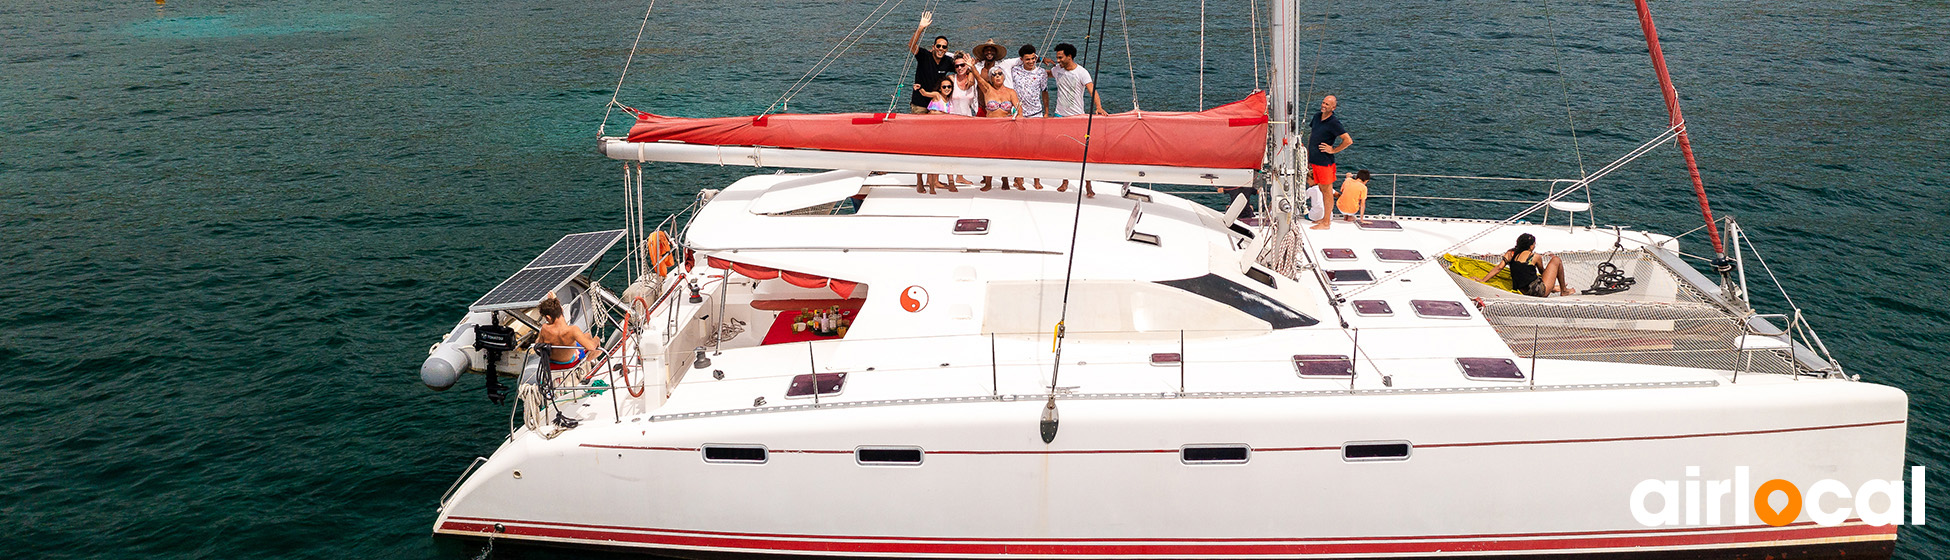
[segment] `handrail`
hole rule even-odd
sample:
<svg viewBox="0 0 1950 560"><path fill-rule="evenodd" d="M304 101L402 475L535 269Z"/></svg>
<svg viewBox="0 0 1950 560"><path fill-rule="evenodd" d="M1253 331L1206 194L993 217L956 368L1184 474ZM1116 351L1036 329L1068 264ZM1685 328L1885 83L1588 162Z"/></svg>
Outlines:
<svg viewBox="0 0 1950 560"><path fill-rule="evenodd" d="M439 506L442 511L448 506L453 495L461 484L481 465L489 460L485 457L480 457L478 455L450 486L443 494L439 501Z"/></svg>

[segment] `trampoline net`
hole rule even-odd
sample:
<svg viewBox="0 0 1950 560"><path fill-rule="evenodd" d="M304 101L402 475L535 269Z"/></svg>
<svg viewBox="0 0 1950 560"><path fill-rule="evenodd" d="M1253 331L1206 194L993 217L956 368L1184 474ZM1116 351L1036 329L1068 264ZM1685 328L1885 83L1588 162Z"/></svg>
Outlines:
<svg viewBox="0 0 1950 560"><path fill-rule="evenodd" d="M1629 290L1606 295L1584 295L1537 298L1508 292L1450 272L1457 285L1481 303L1483 314L1515 353L1527 357L1630 363L1753 372L1790 374L1802 371L1787 350L1742 352L1737 346L1738 337L1749 334L1743 313L1734 313L1713 302L1644 249L1616 252L1558 252L1569 287L1580 292L1592 286L1598 275L1598 265L1609 259L1635 282ZM1463 255L1495 262L1501 255Z"/></svg>

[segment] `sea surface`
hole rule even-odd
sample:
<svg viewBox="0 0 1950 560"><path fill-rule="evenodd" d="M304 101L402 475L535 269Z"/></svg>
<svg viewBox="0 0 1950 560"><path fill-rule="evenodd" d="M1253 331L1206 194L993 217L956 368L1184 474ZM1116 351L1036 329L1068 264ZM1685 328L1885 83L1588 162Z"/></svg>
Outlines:
<svg viewBox="0 0 1950 560"><path fill-rule="evenodd" d="M430 538L437 500L473 456L491 453L505 432L509 409L487 403L475 378L441 394L420 386L416 366L474 299L565 233L622 227L620 164L595 153L595 138L645 12L645 1L513 2L150 0L0 2L0 322L0 557L27 558L474 558L482 548ZM1909 462L1931 470L1930 525L1903 529L1899 558L1950 558L1950 352L1950 31L1950 7L1940 1L1656 2L1655 9L1715 213L1734 216L1848 372L1910 392ZM1630 3L1579 1L1348 2L1302 2L1298 81L1308 100L1332 92L1355 142L1341 166L1390 173L1564 178L1595 170L1661 132L1667 119ZM1084 42L1088 3L1047 2L660 1L651 14L617 99L639 109L680 116L738 115L766 110L880 5L894 15L870 22L788 106L798 112L884 110L905 85L903 45L925 7L959 50L990 37L1004 44ZM1200 106L1199 3L1129 0L1103 17L1105 45L1086 49L1108 109L1189 110ZM1598 222L1681 233L1700 223L1679 154L1669 145L1596 184ZM1257 86L1248 2L1206 2L1204 106L1240 99ZM664 164L651 168L652 210L665 213L752 170ZM1536 189L1508 183L1403 178L1402 194L1467 198L1537 198ZM1517 207L1423 202L1401 212L1498 218ZM628 120L611 115L607 133L622 133ZM493 558L558 554L499 550ZM1757 266L1749 281L1772 286ZM1757 298L1781 311L1777 294ZM1695 233L1688 252L1707 251Z"/></svg>

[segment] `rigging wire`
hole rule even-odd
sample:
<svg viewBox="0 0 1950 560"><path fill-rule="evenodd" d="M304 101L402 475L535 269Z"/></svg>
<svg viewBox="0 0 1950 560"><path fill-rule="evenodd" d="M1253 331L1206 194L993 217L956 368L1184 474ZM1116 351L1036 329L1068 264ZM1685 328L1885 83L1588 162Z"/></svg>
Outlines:
<svg viewBox="0 0 1950 560"><path fill-rule="evenodd" d="M1554 21L1549 0L1543 0L1543 6L1547 24L1547 29L1551 36L1552 43L1556 56L1553 57L1563 94L1565 103L1567 120L1573 142L1573 147L1581 178L1586 175L1585 165L1583 160L1579 143L1578 133L1573 113L1572 100L1567 77L1563 70L1563 50L1554 26Z"/></svg>
<svg viewBox="0 0 1950 560"><path fill-rule="evenodd" d="M803 91L826 69L838 61L845 52L862 41L872 29L876 27L889 15L894 14L905 0L883 0L873 10L842 37L821 57L770 106L761 115L770 115L775 108L783 106L789 107L790 100ZM893 7L888 7L888 2L894 2ZM880 13L883 8L888 10L884 13Z"/></svg>
<svg viewBox="0 0 1950 560"><path fill-rule="evenodd" d="M1262 79L1261 58L1259 44L1257 17L1259 12L1257 0L1249 0L1249 8L1250 30L1248 34L1251 38L1251 48L1254 67L1253 77L1254 81L1254 91L1262 90Z"/></svg>
<svg viewBox="0 0 1950 560"><path fill-rule="evenodd" d="M1200 0L1199 7L1199 53L1198 76L1198 100L1197 109L1202 112L1205 108L1205 102L1204 98L1205 90L1206 42L1206 0Z"/></svg>
<svg viewBox="0 0 1950 560"><path fill-rule="evenodd" d="M1139 111L1137 84L1135 78L1135 68L1131 45L1127 14L1125 7L1125 0L1118 0L1122 31L1127 58L1127 72L1130 79L1131 89L1132 111ZM1101 64L1101 59L1099 59L1099 67ZM1103 42L1100 38L1099 45Z"/></svg>
<svg viewBox="0 0 1950 560"><path fill-rule="evenodd" d="M1051 22L1047 28L1042 43L1044 49L1049 49L1058 35L1062 25L1067 18L1067 13L1070 8L1074 4L1074 0L1059 0L1057 9L1052 15ZM1086 34L1087 32L1087 20L1086 18Z"/></svg>
<svg viewBox="0 0 1950 560"><path fill-rule="evenodd" d="M886 114L891 115L903 90L911 90L911 88L901 87L911 83L909 68L915 59L912 52L903 58L900 74L896 77L900 82L891 94ZM927 0L922 4L923 12L931 15L937 0Z"/></svg>
<svg viewBox="0 0 1950 560"><path fill-rule="evenodd" d="M603 119L599 124L598 137L605 133L607 121L615 108L622 106L619 101L620 91L631 65L647 26L647 22L654 10L656 0L651 0L641 21L639 29L633 42L622 71L619 75L618 81L612 93L612 97L606 106Z"/></svg>
<svg viewBox="0 0 1950 560"><path fill-rule="evenodd" d="M1081 211L1086 192L1091 191L1087 179L1088 156L1092 141L1091 135L1096 111L1087 111L1086 128L1083 140L1083 152L1079 169L1079 184L1075 199L1069 249L1066 254L1066 264L1061 302L1059 310L1059 320L1055 327L1051 383L1049 387L1049 399L1045 415L1046 426L1044 438L1047 443L1055 436L1053 431L1055 398L1060 372L1070 291L1072 286L1076 248L1080 230ZM1098 48L1102 48L1104 28L1107 24L1109 0L1104 0L1104 8L1097 34ZM1093 72L1100 72L1103 57L1094 48L1087 52L1094 62ZM1088 35L1086 35L1085 47L1089 48Z"/></svg>

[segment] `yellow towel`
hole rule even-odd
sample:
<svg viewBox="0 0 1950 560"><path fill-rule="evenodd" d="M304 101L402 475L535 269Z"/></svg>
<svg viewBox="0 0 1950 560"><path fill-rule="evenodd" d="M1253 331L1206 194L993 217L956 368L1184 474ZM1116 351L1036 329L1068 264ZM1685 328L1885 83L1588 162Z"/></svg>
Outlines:
<svg viewBox="0 0 1950 560"><path fill-rule="evenodd" d="M1468 257L1446 254L1441 257L1449 263L1447 269L1473 280L1478 279L1496 267L1495 263ZM1513 293L1522 293L1512 289L1511 273L1506 267L1484 284Z"/></svg>

